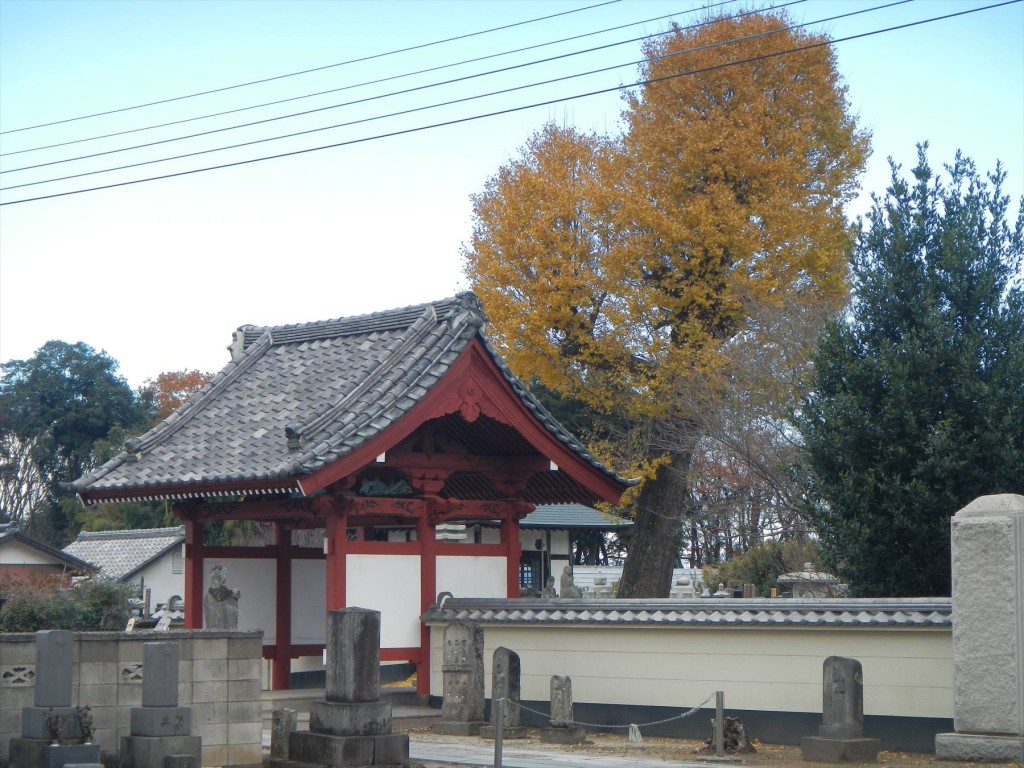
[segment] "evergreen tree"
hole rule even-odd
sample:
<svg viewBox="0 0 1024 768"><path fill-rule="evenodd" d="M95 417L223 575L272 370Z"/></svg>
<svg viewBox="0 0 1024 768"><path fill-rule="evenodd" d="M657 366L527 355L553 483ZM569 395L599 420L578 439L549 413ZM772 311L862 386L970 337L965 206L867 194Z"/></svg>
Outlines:
<svg viewBox="0 0 1024 768"><path fill-rule="evenodd" d="M958 153L944 185L927 164L926 146L919 147L918 163L907 182L893 163L892 184L883 200L876 199L853 255L854 300L850 314L828 327L817 352L813 380L799 420L816 506L814 513L827 561L859 596L928 596L950 594L949 518L978 495L1024 491L1024 290L1021 269L1024 246L1024 200L1015 227L1008 222L1008 199L1000 189L1005 175L1000 167L985 180L970 161Z"/></svg>

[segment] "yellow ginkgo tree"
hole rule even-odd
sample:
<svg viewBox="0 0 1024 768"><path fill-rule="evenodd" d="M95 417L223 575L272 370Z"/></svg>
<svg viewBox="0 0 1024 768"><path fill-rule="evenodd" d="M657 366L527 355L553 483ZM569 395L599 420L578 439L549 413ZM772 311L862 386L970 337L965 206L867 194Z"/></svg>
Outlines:
<svg viewBox="0 0 1024 768"><path fill-rule="evenodd" d="M709 19L693 28L676 28L645 46L640 87L627 95L622 135L606 137L548 124L474 196L474 230L464 250L465 270L489 317L489 332L517 373L600 410L625 415L638 430L619 459L646 479L633 497L635 524L620 590L623 597L665 597L689 499L688 480L693 453L715 409L740 386L751 389L748 375L736 375L737 348L780 343L766 336L791 309L796 317L819 317L842 306L847 295L846 266L851 234L843 212L866 160L868 140L851 115L833 53L825 38L793 29L784 12Z"/></svg>

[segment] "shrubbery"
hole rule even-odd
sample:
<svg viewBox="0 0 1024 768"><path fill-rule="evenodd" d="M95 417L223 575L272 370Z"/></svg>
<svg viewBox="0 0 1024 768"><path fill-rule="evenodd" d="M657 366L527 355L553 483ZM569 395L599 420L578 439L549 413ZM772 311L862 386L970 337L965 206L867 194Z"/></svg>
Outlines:
<svg viewBox="0 0 1024 768"><path fill-rule="evenodd" d="M62 588L60 579L24 579L10 578L0 581L0 597L4 598L0 612L0 632L32 632L49 629L63 629L81 631L119 630L124 628L130 615L129 600L136 592L132 586L98 576L94 576L76 583L72 588Z"/></svg>
<svg viewBox="0 0 1024 768"><path fill-rule="evenodd" d="M799 572L805 562L817 562L821 560L817 542L812 540L789 540L785 541L767 541L752 547L747 551L724 563L714 566L706 566L703 570L703 582L713 593L720 582L731 588L741 587L745 582L754 584L756 595L764 597L771 595L771 588L776 586L778 577L788 572Z"/></svg>

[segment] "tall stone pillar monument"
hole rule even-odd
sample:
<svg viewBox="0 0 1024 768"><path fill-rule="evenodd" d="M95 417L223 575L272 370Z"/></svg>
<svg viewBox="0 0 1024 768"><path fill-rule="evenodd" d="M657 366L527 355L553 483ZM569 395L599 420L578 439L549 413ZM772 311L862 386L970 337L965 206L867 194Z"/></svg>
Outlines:
<svg viewBox="0 0 1024 768"><path fill-rule="evenodd" d="M951 523L954 681L954 733L936 735L936 753L939 758L975 761L1024 762L1024 496L1006 494L980 497L956 513Z"/></svg>

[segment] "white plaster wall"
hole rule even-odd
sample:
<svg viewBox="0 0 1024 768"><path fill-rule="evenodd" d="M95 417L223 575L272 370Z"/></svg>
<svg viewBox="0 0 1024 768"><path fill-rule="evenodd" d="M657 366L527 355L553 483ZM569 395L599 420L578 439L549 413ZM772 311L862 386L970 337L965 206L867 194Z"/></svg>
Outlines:
<svg viewBox="0 0 1024 768"><path fill-rule="evenodd" d="M27 546L18 541L9 541L0 546L0 564L7 565L54 565L58 562L52 557L48 557L42 552L32 547Z"/></svg>
<svg viewBox="0 0 1024 768"><path fill-rule="evenodd" d="M575 702L691 708L717 690L724 690L727 708L770 711L821 712L822 702L822 662L831 654L855 657L864 665L864 714L950 718L953 712L952 635L949 627L910 629L878 627L835 628L799 627L665 627L531 626L485 625L485 678L489 697L492 651L502 645L521 654L522 698L547 701L551 675L571 675ZM431 694L442 696L442 625L435 625L431 633Z"/></svg>
<svg viewBox="0 0 1024 768"><path fill-rule="evenodd" d="M276 616L274 595L276 588L276 568L273 560L265 559L228 559L208 558L203 561L204 577L203 590L204 596L210 585L210 572L215 565L223 565L226 570L226 586L240 591L238 630L260 630L264 631L263 644L272 644L276 642L275 622Z"/></svg>
<svg viewBox="0 0 1024 768"><path fill-rule="evenodd" d="M166 603L173 594L184 598L184 564L182 560L182 572L174 574L172 564L172 552L168 552L128 578L128 582L137 586L143 581L145 586L151 590L151 606L154 611L158 604ZM228 566L228 584L234 588L239 588L232 583L232 568ZM180 555L183 544L177 548Z"/></svg>
<svg viewBox="0 0 1024 768"><path fill-rule="evenodd" d="M457 556L438 556L436 563L436 585L438 593L448 591L457 597L489 597L502 598L507 597L507 557Z"/></svg>
<svg viewBox="0 0 1024 768"><path fill-rule="evenodd" d="M378 610L381 614L381 648L420 647L420 557L416 555L375 555L346 555L346 606Z"/></svg>
<svg viewBox="0 0 1024 768"><path fill-rule="evenodd" d="M293 559L292 564L291 618L292 644L321 644L326 642L326 560Z"/></svg>

